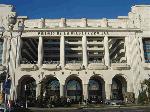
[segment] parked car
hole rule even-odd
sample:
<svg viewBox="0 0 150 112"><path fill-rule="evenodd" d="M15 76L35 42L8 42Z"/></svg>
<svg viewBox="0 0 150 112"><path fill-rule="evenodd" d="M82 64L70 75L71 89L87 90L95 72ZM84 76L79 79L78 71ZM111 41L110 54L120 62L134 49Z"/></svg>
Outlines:
<svg viewBox="0 0 150 112"><path fill-rule="evenodd" d="M105 104L110 105L124 105L126 103L124 101L120 100L105 100Z"/></svg>

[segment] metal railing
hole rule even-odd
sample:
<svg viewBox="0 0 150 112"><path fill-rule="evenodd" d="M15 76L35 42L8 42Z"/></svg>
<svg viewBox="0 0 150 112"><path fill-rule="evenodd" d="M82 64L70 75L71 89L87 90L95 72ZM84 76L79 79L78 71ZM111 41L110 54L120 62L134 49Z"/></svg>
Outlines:
<svg viewBox="0 0 150 112"><path fill-rule="evenodd" d="M43 64L60 64L60 61L43 61Z"/></svg>
<svg viewBox="0 0 150 112"><path fill-rule="evenodd" d="M87 63L105 63L101 60L92 60L94 61L90 61Z"/></svg>
<svg viewBox="0 0 150 112"><path fill-rule="evenodd" d="M37 64L37 61L26 61L22 60L21 63L22 64Z"/></svg>
<svg viewBox="0 0 150 112"><path fill-rule="evenodd" d="M121 60L111 60L111 63L127 63L127 60L119 61Z"/></svg>
<svg viewBox="0 0 150 112"><path fill-rule="evenodd" d="M78 63L82 63L82 61L74 60L70 61L66 61L66 63L74 63L72 64Z"/></svg>

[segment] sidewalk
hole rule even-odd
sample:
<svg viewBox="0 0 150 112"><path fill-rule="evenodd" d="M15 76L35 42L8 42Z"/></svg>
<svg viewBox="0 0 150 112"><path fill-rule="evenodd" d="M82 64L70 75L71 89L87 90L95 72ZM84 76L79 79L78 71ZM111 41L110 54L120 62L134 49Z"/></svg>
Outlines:
<svg viewBox="0 0 150 112"><path fill-rule="evenodd" d="M136 109L149 108L150 110L150 105L142 106L143 105L139 106L141 105L129 106L120 106L116 105L118 106L111 106L97 107L90 107L92 108L88 107L89 108L85 107L81 107L77 108L73 107L64 107L50 108L45 108L31 107L28 109L35 110L39 110L37 111L44 110L73 110L84 109L93 110L95 109L98 110L96 109L100 110L115 109Z"/></svg>

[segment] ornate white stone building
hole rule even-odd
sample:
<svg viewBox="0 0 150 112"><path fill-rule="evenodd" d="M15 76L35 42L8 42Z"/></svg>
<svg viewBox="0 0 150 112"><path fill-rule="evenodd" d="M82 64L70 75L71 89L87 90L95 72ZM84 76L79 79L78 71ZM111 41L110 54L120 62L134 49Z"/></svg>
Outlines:
<svg viewBox="0 0 150 112"><path fill-rule="evenodd" d="M140 88L140 84L144 79L149 77L150 69L150 5L136 5L132 7L131 12L128 13L128 16L120 16L116 19L108 19L104 18L100 19L88 19L84 18L78 19L68 19L64 18L58 19L29 19L25 16L17 16L17 20L13 30L9 30L8 23L8 19L11 14L15 15L16 14L13 9L13 6L0 4L0 26L5 28L5 33L0 32L1 36L0 45L0 60L1 64L0 69L2 74L9 66L9 73L12 79L11 98L15 97L16 98L25 95L25 89L27 89L32 97L37 98L41 93L44 97L48 98L55 95L62 97L63 96L69 97L75 101L79 101L83 95L85 100L94 98L102 100L107 99L119 99L123 100L123 94L127 92L134 92L137 99ZM22 33L18 29L18 25L23 25L24 29Z"/></svg>

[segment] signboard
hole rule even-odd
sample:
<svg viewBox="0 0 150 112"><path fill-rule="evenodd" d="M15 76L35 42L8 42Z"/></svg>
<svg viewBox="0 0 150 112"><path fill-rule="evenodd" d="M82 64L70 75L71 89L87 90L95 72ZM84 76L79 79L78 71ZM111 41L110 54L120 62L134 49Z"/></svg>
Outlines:
<svg viewBox="0 0 150 112"><path fill-rule="evenodd" d="M44 31L42 32L38 32L38 35L41 35L52 36L60 35L69 36L67 35L74 36L74 35L79 36L88 35L89 36L102 35L107 32L90 31L91 32L79 31Z"/></svg>

